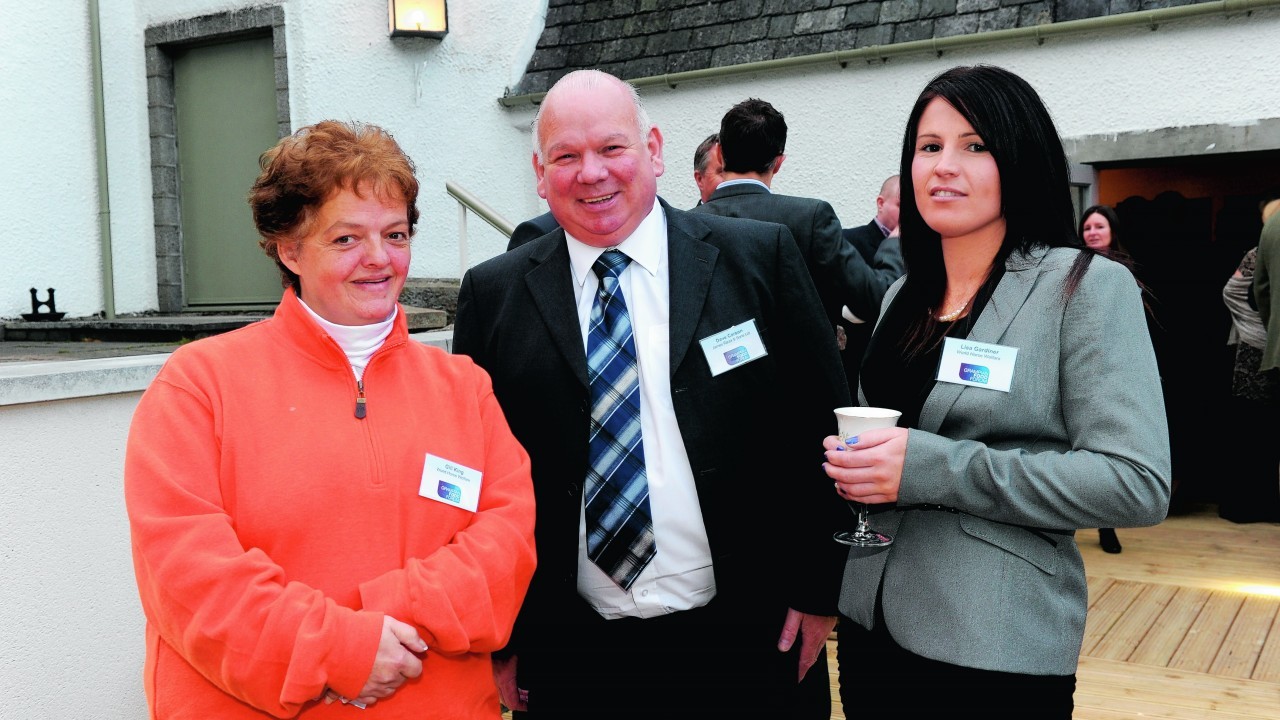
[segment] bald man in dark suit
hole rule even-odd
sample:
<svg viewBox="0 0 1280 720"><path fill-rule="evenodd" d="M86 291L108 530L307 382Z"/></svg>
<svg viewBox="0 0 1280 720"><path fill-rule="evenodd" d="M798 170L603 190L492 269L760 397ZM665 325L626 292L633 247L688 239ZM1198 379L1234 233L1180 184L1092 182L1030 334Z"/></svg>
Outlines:
<svg viewBox="0 0 1280 720"><path fill-rule="evenodd" d="M697 720L708 717L827 720L830 712L795 713L794 688L806 674L826 683L825 642L832 631L845 549L831 538L851 517L816 461L821 438L832 430L831 408L851 401L830 327L791 234L784 226L681 211L656 196L656 179L664 170L662 134L649 121L633 87L598 70L567 74L548 92L535 121L537 185L561 228L471 268L462 279L453 351L469 355L488 372L511 429L530 456L537 504L538 567L507 647L493 658L501 700L523 720L582 718ZM605 559L614 543L592 518L598 499L624 496L631 506L619 514L643 530L624 543L623 571ZM594 458L619 458L628 472L626 492L615 492ZM605 434L612 439L601 456L595 452ZM647 490L631 492L643 472Z"/></svg>

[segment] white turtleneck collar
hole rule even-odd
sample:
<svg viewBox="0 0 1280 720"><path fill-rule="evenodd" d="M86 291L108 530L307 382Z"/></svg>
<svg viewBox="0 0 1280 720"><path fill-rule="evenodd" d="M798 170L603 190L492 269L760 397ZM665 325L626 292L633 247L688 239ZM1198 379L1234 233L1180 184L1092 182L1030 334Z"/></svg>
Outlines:
<svg viewBox="0 0 1280 720"><path fill-rule="evenodd" d="M398 310L398 305L385 320L367 325L350 326L333 323L323 318L316 313L299 297L300 304L326 333L335 340L347 356L357 380L362 379L363 372L370 358L383 344L392 331Z"/></svg>

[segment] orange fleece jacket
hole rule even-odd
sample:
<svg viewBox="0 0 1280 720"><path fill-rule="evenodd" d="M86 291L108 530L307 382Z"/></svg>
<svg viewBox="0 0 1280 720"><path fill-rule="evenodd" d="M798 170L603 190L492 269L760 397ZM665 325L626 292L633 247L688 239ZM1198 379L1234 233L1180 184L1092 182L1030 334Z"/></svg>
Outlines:
<svg viewBox="0 0 1280 720"><path fill-rule="evenodd" d="M499 700L491 674L490 651L504 647L535 567L533 495L528 455L511 434L485 372L469 360L410 340L401 309L390 337L371 359L363 376L367 416L355 417L358 384L343 351L310 317L289 290L271 319L177 349L145 392L133 416L126 455L125 488L137 582L146 619L145 686L153 718L430 718L499 718ZM315 701L326 688L355 698L371 672L385 614L415 625L428 646L422 675L366 710ZM475 513L419 495L427 453L483 473Z"/></svg>

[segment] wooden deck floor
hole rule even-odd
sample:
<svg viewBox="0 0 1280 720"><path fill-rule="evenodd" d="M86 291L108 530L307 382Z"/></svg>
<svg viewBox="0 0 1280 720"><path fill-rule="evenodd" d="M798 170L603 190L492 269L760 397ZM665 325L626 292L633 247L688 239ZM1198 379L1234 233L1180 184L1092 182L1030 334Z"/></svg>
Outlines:
<svg viewBox="0 0 1280 720"><path fill-rule="evenodd" d="M1090 606L1075 698L1075 720L1118 720L1126 718L1170 718L1180 720L1243 720L1280 718L1280 523L1236 524L1218 518L1212 506L1174 517L1152 528L1118 530L1124 550L1113 556L1100 551L1094 530L1077 535L1089 574ZM844 720L836 690L834 641L827 644L832 674L833 720Z"/></svg>
<svg viewBox="0 0 1280 720"><path fill-rule="evenodd" d="M1235 524L1217 517L1214 507L1203 507L1191 513L1175 516L1152 528L1118 530L1124 552L1114 555L1101 552L1095 531L1083 530L1077 535L1086 564L1090 593L1090 609L1077 677L1075 720L1131 720L1141 718L1166 718L1176 720L1280 720L1280 523ZM834 720L845 720L838 693L835 640L827 646Z"/></svg>

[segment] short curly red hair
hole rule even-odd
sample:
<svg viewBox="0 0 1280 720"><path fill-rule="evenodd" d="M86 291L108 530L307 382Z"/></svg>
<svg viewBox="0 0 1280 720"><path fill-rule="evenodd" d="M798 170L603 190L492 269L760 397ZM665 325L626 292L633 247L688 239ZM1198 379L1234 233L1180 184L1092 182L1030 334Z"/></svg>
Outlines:
<svg viewBox="0 0 1280 720"><path fill-rule="evenodd" d="M300 291L298 277L280 261L280 244L295 242L305 234L319 207L337 192L349 189L358 194L366 190L380 197L403 198L406 203L411 236L419 216L415 201L419 191L414 164L388 132L375 125L327 120L299 129L262 154L259 161L262 171L254 183L248 198L256 228L261 236L260 245L282 272L282 285Z"/></svg>

